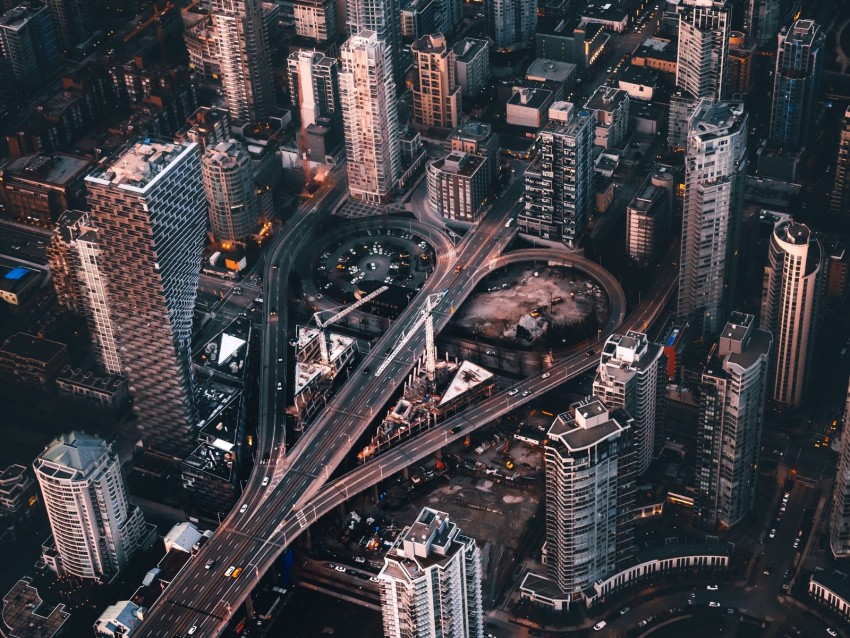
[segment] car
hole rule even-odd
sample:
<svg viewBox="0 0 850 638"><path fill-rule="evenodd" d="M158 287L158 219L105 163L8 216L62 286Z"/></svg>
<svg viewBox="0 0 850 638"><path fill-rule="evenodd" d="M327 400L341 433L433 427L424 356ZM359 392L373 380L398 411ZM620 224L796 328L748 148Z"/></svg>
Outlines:
<svg viewBox="0 0 850 638"><path fill-rule="evenodd" d="M798 538L799 539L795 539L793 543L793 549L798 549L800 544L800 539Z"/></svg>
<svg viewBox="0 0 850 638"><path fill-rule="evenodd" d="M464 426L459 425L451 428L450 432L451 434L455 434L461 431L463 427Z"/></svg>
<svg viewBox="0 0 850 638"><path fill-rule="evenodd" d="M379 582L379 579L375 576L373 576L369 578L370 581L375 583Z"/></svg>
<svg viewBox="0 0 850 638"><path fill-rule="evenodd" d="M458 265L454 270L455 273L459 273L463 270L464 266L462 265Z"/></svg>
<svg viewBox="0 0 850 638"><path fill-rule="evenodd" d="M541 378L544 379L546 379L550 377L551 375L551 373L547 372L543 374Z"/></svg>
<svg viewBox="0 0 850 638"><path fill-rule="evenodd" d="M710 601L709 603L709 607L714 608L719 608L721 604L715 601Z"/></svg>
<svg viewBox="0 0 850 638"><path fill-rule="evenodd" d="M832 628L827 628L827 634L834 637L839 635L838 634L837 631Z"/></svg>
<svg viewBox="0 0 850 638"><path fill-rule="evenodd" d="M790 497L790 493L789 492L785 492L783 498L788 499Z"/></svg>
<svg viewBox="0 0 850 638"><path fill-rule="evenodd" d="M707 590L712 591L716 591L720 588L716 585L712 584L713 585L707 585L706 588Z"/></svg>
<svg viewBox="0 0 850 638"><path fill-rule="evenodd" d="M786 511L786 506L784 502L780 507L780 512L783 513Z"/></svg>
<svg viewBox="0 0 850 638"><path fill-rule="evenodd" d="M772 566L768 566L763 570L763 574L766 575L770 575L770 574L772 570Z"/></svg>
<svg viewBox="0 0 850 638"><path fill-rule="evenodd" d="M274 309L272 309L269 314L270 314L270 317L276 317L277 315L277 311Z"/></svg>
<svg viewBox="0 0 850 638"><path fill-rule="evenodd" d="M225 577L231 577L236 568L232 565L228 567L228 569L224 572Z"/></svg>
<svg viewBox="0 0 850 638"><path fill-rule="evenodd" d="M279 392L280 391L283 389L282 386L282 382L278 382L276 388Z"/></svg>
<svg viewBox="0 0 850 638"><path fill-rule="evenodd" d="M368 376L370 373L370 369L371 368L367 367L363 369L362 373L364 376Z"/></svg>
<svg viewBox="0 0 850 638"><path fill-rule="evenodd" d="M638 624L639 627L643 627L647 625L649 621L645 619L642 619Z"/></svg>
<svg viewBox="0 0 850 638"><path fill-rule="evenodd" d="M366 562L366 560L364 557L360 556L354 558L355 562L361 564Z"/></svg>
<svg viewBox="0 0 850 638"><path fill-rule="evenodd" d="M735 609L731 608L727 608L727 614L733 615L736 613Z"/></svg>
<svg viewBox="0 0 850 638"><path fill-rule="evenodd" d="M784 580L788 580L790 573L790 569L786 569L784 572L783 577Z"/></svg>
<svg viewBox="0 0 850 638"><path fill-rule="evenodd" d="M589 358L595 354L595 350L591 349L587 351L586 350L585 356Z"/></svg>
<svg viewBox="0 0 850 638"><path fill-rule="evenodd" d="M192 635L196 632L198 628L197 625L194 625L188 630L187 635Z"/></svg>
<svg viewBox="0 0 850 638"><path fill-rule="evenodd" d="M246 503L244 504L243 504L239 511L240 514L242 514L246 512L248 508L248 504Z"/></svg>
<svg viewBox="0 0 850 638"><path fill-rule="evenodd" d="M607 623L605 621L601 621L599 622L593 626L594 631L599 631L606 627Z"/></svg>
<svg viewBox="0 0 850 638"><path fill-rule="evenodd" d="M630 611L630 607L629 606L625 606L619 611L619 615L623 615Z"/></svg>
<svg viewBox="0 0 850 638"><path fill-rule="evenodd" d="M344 573L347 571L345 567L337 565L334 569L339 572Z"/></svg>
<svg viewBox="0 0 850 638"><path fill-rule="evenodd" d="M696 595L695 592L690 592L688 595L689 598L695 598Z"/></svg>
<svg viewBox="0 0 850 638"><path fill-rule="evenodd" d="M773 539L776 535L776 529L774 528L772 528L769 533L769 538Z"/></svg>
<svg viewBox="0 0 850 638"><path fill-rule="evenodd" d="M515 396L519 391L518 389L514 388L508 392L508 396Z"/></svg>
<svg viewBox="0 0 850 638"><path fill-rule="evenodd" d="M205 569L207 570L211 569L214 565L215 564L215 560L211 559L210 561L209 559L205 565Z"/></svg>
<svg viewBox="0 0 850 638"><path fill-rule="evenodd" d="M262 486L265 487L269 484L270 478L271 477L265 476L262 482Z"/></svg>
<svg viewBox="0 0 850 638"><path fill-rule="evenodd" d="M528 390L524 390L521 395L522 397L526 397L530 395L532 391Z"/></svg>
<svg viewBox="0 0 850 638"><path fill-rule="evenodd" d="M486 356L487 355L493 356L496 355L496 351L494 350L489 350L485 351Z"/></svg>
<svg viewBox="0 0 850 638"><path fill-rule="evenodd" d="M243 568L241 567L237 567L233 572L231 576L234 579L238 578L241 574L243 572Z"/></svg>
<svg viewBox="0 0 850 638"><path fill-rule="evenodd" d="M264 464L268 463L270 459L270 455L267 453L263 455L262 462Z"/></svg>

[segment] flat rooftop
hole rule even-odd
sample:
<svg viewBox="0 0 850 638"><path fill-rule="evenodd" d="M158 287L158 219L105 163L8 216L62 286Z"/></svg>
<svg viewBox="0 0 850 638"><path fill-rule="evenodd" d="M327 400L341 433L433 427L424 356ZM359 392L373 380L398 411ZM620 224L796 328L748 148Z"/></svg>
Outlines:
<svg viewBox="0 0 850 638"><path fill-rule="evenodd" d="M486 40L471 38L466 38L456 43L453 48L456 62L467 63L483 51L486 53L488 44Z"/></svg>
<svg viewBox="0 0 850 638"><path fill-rule="evenodd" d="M5 172L20 178L30 179L59 186L66 186L81 174L95 167L88 159L58 152L50 155L34 154L21 156L9 162L5 167Z"/></svg>
<svg viewBox="0 0 850 638"><path fill-rule="evenodd" d="M19 579L3 598L3 605L2 618L8 633L4 632L9 638L51 638L57 634L71 615L64 610L63 603L53 607L46 605L28 578Z"/></svg>
<svg viewBox="0 0 850 638"><path fill-rule="evenodd" d="M144 192L154 185L165 172L184 155L195 151L196 144L191 142L179 143L167 143L146 139L126 148L102 164L85 179L89 182L139 192Z"/></svg>
<svg viewBox="0 0 850 638"><path fill-rule="evenodd" d="M576 65L570 63L544 58L538 58L532 62L526 72L526 78L530 80L539 81L545 81L566 82L569 78L575 74Z"/></svg>
<svg viewBox="0 0 850 638"><path fill-rule="evenodd" d="M507 104L513 106L517 106L540 110L545 106L552 96L552 92L547 89L519 87L514 92L509 99Z"/></svg>
<svg viewBox="0 0 850 638"><path fill-rule="evenodd" d="M63 353L66 349L65 344L41 338L25 333L18 332L9 337L0 348L0 353L14 356L44 364L48 364Z"/></svg>

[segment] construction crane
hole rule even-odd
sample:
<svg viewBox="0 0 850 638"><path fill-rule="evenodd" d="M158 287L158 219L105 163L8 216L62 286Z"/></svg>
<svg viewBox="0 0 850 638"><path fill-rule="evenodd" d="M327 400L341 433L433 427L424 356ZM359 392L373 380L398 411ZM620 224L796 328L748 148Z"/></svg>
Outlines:
<svg viewBox="0 0 850 638"><path fill-rule="evenodd" d="M395 346L374 374L377 378L389 365L420 327L424 324L425 328L425 360L426 376L429 388L433 390L436 373L436 355L433 320L433 310L441 299L445 296L445 292L429 295L426 299L424 307L419 316L407 330L403 332Z"/></svg>
<svg viewBox="0 0 850 638"><path fill-rule="evenodd" d="M320 332L319 339L322 363L326 365L330 363L330 354L328 349L328 345L324 330L327 326L333 324L346 316L361 306L370 301L390 288L384 285L353 303L325 321L322 321L321 316L323 311L316 312L313 316L316 325Z"/></svg>

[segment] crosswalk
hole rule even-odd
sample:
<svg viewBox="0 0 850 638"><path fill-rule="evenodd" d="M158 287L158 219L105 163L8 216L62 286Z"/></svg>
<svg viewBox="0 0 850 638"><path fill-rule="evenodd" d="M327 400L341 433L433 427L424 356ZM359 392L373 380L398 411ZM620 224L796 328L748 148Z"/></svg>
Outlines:
<svg viewBox="0 0 850 638"><path fill-rule="evenodd" d="M456 255L456 250L452 249L442 254L441 256L448 259L454 258Z"/></svg>
<svg viewBox="0 0 850 638"><path fill-rule="evenodd" d="M298 523L301 528L306 528L309 524L306 516L302 509L295 512Z"/></svg>

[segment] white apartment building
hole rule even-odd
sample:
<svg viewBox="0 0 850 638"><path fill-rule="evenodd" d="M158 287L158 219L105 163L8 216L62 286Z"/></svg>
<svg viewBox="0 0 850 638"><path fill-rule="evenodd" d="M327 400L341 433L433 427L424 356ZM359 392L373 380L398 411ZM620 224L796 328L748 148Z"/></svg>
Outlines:
<svg viewBox="0 0 850 638"><path fill-rule="evenodd" d="M386 64L390 69L390 73L396 85L403 80L404 65L402 59L403 45L401 35L401 12L399 0L346 0L345 5L347 12L347 21L349 33L353 36L362 31L369 31L374 32L379 40L385 44L384 55L387 59Z"/></svg>
<svg viewBox="0 0 850 638"><path fill-rule="evenodd" d="M819 303L824 281L823 252L820 243L807 226L790 220L776 223L769 246L768 261L764 273L760 326L772 333L775 356L773 362L772 399L787 409L799 408L806 385L813 355Z"/></svg>
<svg viewBox="0 0 850 638"><path fill-rule="evenodd" d="M228 242L244 242L258 230L260 219L259 205L255 190L253 173L249 154L242 144L233 138L207 147L201 159L201 172L208 209L211 230L217 241Z"/></svg>
<svg viewBox="0 0 850 638"><path fill-rule="evenodd" d="M145 526L141 510L129 501L121 472L119 459L110 446L100 438L79 432L71 432L56 439L34 461L35 474L40 486L59 558L60 573L81 578L109 582L125 566L144 540Z"/></svg>
<svg viewBox="0 0 850 638"><path fill-rule="evenodd" d="M387 46L374 31L366 30L352 36L341 48L342 67L339 74L340 103L342 108L349 188L353 198L372 203L385 203L395 187L401 171L398 115L395 82L392 73Z"/></svg>
<svg viewBox="0 0 850 638"><path fill-rule="evenodd" d="M335 41L339 32L334 0L298 0L292 3L295 23L295 31L298 36L319 42Z"/></svg>
<svg viewBox="0 0 850 638"><path fill-rule="evenodd" d="M430 162L426 167L427 173L429 202L433 209L445 218L470 222L476 221L489 191L488 159L483 156L466 153L462 151L452 151L448 156Z"/></svg>
<svg viewBox="0 0 850 638"><path fill-rule="evenodd" d="M716 335L726 320L729 300L733 298L738 266L741 218L746 175L748 119L742 102L701 100L690 120L685 161L685 185L678 298L678 315L690 321L697 334Z"/></svg>
<svg viewBox="0 0 850 638"><path fill-rule="evenodd" d="M431 638L435 636L446 638L483 638L483 622L480 551L474 540L462 534L456 524L450 521L447 513L424 507L414 524L404 529L385 557L384 566L378 576L380 585L384 633L387 638Z"/></svg>
<svg viewBox="0 0 850 638"><path fill-rule="evenodd" d="M415 41L411 47L415 71L415 77L413 91L413 107L412 122L417 128L425 130L436 128L441 129L453 128L458 125L461 107L461 91L455 80L455 57L453 49L448 47L445 36L439 34L424 36Z"/></svg>

